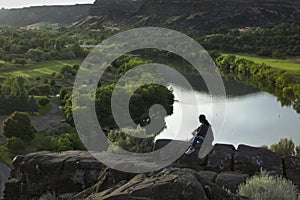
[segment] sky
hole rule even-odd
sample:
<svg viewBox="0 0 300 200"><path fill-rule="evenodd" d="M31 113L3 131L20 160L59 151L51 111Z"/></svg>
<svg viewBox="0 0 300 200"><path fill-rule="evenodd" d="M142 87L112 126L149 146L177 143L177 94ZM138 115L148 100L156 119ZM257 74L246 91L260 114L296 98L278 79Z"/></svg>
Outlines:
<svg viewBox="0 0 300 200"><path fill-rule="evenodd" d="M94 3L95 0L0 0L0 8L19 8L32 6L51 5L68 5L81 4L90 3Z"/></svg>

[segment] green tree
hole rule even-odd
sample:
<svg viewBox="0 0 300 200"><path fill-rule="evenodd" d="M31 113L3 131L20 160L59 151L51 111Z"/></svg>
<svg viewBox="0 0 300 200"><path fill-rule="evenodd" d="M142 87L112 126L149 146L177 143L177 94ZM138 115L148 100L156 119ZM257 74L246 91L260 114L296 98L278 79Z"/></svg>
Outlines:
<svg viewBox="0 0 300 200"><path fill-rule="evenodd" d="M6 146L8 150L13 156L17 155L24 154L24 150L26 145L22 139L14 137L12 137L7 139Z"/></svg>
<svg viewBox="0 0 300 200"><path fill-rule="evenodd" d="M62 88L60 91L59 95L59 99L61 100L65 100L65 98L69 92L70 90L66 88Z"/></svg>
<svg viewBox="0 0 300 200"><path fill-rule="evenodd" d="M62 135L58 138L58 151L76 150L84 150L85 148L80 139L77 133L73 132L71 133L66 133Z"/></svg>
<svg viewBox="0 0 300 200"><path fill-rule="evenodd" d="M25 82L25 78L21 76L15 76L17 77L13 77L7 78L5 79L2 85L2 94L10 96L19 96L26 93L25 86L24 87Z"/></svg>
<svg viewBox="0 0 300 200"><path fill-rule="evenodd" d="M34 61L41 61L43 58L43 54L45 53L41 50L37 49L30 49L26 52L26 56L30 59Z"/></svg>
<svg viewBox="0 0 300 200"><path fill-rule="evenodd" d="M72 52L73 52L76 58L83 58L87 55L86 54L83 49L84 48L82 48L77 44L72 44L70 45L69 45L68 49Z"/></svg>
<svg viewBox="0 0 300 200"><path fill-rule="evenodd" d="M28 112L31 113L38 112L38 103L34 97L32 95L28 101Z"/></svg>
<svg viewBox="0 0 300 200"><path fill-rule="evenodd" d="M15 112L12 114L7 118L5 120L3 123L2 133L6 138L10 138L14 137L19 138L26 142L30 142L34 138L35 134L37 131L34 126L33 126L29 117L28 113L22 112Z"/></svg>
<svg viewBox="0 0 300 200"><path fill-rule="evenodd" d="M50 100L47 98L43 98L38 101L39 105L43 106L47 106L45 105L49 104Z"/></svg>
<svg viewBox="0 0 300 200"><path fill-rule="evenodd" d="M283 57L282 52L281 54L280 50L277 49L272 52L272 56L273 58L282 59Z"/></svg>
<svg viewBox="0 0 300 200"><path fill-rule="evenodd" d="M51 80L50 83L51 86L55 86L56 85L56 81L55 80Z"/></svg>
<svg viewBox="0 0 300 200"><path fill-rule="evenodd" d="M28 63L26 61L23 57L22 59L16 59L15 62L17 64L19 64L23 66Z"/></svg>
<svg viewBox="0 0 300 200"><path fill-rule="evenodd" d="M295 146L294 142L290 139L286 138L282 138L284 139L280 139L280 141L276 144L271 145L270 150L276 153L280 156L288 156L295 155Z"/></svg>
<svg viewBox="0 0 300 200"><path fill-rule="evenodd" d="M109 139L112 143L108 149L110 151L116 151L116 152L122 149L131 152L139 153L143 153L150 152L152 149L154 141L156 135L154 134L148 134L145 129L139 126L135 129L127 129L111 131L108 136ZM142 136L145 138L136 137L134 135L138 136Z"/></svg>

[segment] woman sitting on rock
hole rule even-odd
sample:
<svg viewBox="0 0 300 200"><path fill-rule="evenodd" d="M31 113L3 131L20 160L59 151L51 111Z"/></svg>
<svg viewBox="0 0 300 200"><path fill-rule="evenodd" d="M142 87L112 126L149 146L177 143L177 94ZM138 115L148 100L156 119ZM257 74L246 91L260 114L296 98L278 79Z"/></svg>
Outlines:
<svg viewBox="0 0 300 200"><path fill-rule="evenodd" d="M209 129L211 125L210 124L207 120L205 115L201 114L199 117L199 120L201 124L197 129L192 132L193 136L194 135L192 144L189 148L185 153L186 154L190 154L195 151L195 148L198 142L203 142Z"/></svg>

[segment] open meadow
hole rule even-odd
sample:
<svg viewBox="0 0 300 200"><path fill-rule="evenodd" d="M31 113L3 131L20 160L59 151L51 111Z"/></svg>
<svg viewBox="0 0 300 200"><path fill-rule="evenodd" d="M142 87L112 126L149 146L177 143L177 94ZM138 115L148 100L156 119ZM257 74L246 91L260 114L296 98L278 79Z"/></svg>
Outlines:
<svg viewBox="0 0 300 200"><path fill-rule="evenodd" d="M0 78L5 78L15 76L23 76L26 78L35 78L39 77L44 79L45 78L50 78L53 73L59 74L62 67L66 65L80 65L82 62L82 60L77 59L75 60L57 60L45 61L37 63L30 63L23 66L19 65L9 64L3 61L0 61L1 66L0 69Z"/></svg>

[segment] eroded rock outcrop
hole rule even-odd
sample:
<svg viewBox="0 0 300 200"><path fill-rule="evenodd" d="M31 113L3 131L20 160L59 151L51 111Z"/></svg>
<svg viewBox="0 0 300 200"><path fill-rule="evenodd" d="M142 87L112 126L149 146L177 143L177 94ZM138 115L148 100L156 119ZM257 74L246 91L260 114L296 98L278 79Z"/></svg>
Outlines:
<svg viewBox="0 0 300 200"><path fill-rule="evenodd" d="M167 195L169 199L192 199L196 197L203 199L244 199L234 194L237 189L239 184L243 183L247 178L263 169L275 175L284 175L295 183L299 185L300 181L299 177L300 163L299 157L286 157L281 160L278 156L269 150L240 145L236 151L232 145L217 144L205 159L199 160L196 152L190 155L184 155L167 167L160 170L149 173L134 174L115 170L107 167L95 159L89 152L79 151L71 151L59 153L39 152L17 157L14 161L14 168L11 173L11 179L6 183L5 194L5 198L10 200L19 199L28 200L26 199L36 198L49 191L54 192L61 199L70 199L74 200L87 199L149 199L164 200ZM146 162L144 163L139 160L124 160L121 155L112 162L117 162L121 165L128 164L134 166L150 165ZM153 150L160 149L171 141L166 140L158 141ZM227 193L228 189L233 193Z"/></svg>
<svg viewBox="0 0 300 200"><path fill-rule="evenodd" d="M252 147L244 145L240 145L234 155L233 160L233 166L234 164L233 170L251 175L252 175L261 169L261 168L266 170L272 174L279 175L283 175L283 166L281 160L281 158L275 153L267 149L263 148Z"/></svg>
<svg viewBox="0 0 300 200"><path fill-rule="evenodd" d="M299 186L300 186L300 157L291 156L287 156L283 158L284 172L286 177L291 180L296 184Z"/></svg>
<svg viewBox="0 0 300 200"><path fill-rule="evenodd" d="M15 200L20 199L29 199L41 196L48 191L54 192L62 198L67 199L83 190L92 186L97 182L100 176L106 169L106 167L92 156L89 152L79 151L69 151L60 153L41 152L29 154L25 156L17 157L14 163L14 169L11 174L11 179L6 183L5 194L5 199ZM128 181L132 176L130 173L124 173L114 170L115 175L111 176L116 179L123 178ZM107 183L109 186L109 180Z"/></svg>

